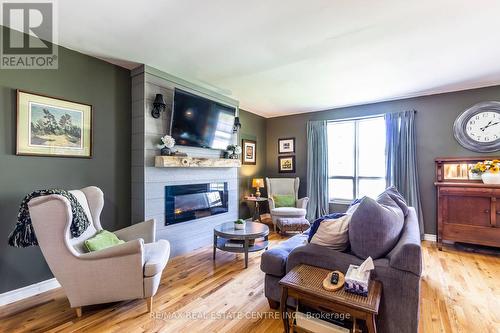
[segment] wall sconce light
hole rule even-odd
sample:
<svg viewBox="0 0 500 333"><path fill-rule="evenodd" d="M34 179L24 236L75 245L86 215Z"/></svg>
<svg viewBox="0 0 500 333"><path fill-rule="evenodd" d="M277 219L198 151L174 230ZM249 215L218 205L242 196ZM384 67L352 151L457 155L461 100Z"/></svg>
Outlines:
<svg viewBox="0 0 500 333"><path fill-rule="evenodd" d="M156 94L155 100L154 100L153 104L153 108L151 112L152 117L154 118L158 118L160 117L160 113L165 110L166 106L166 104L165 102L162 94Z"/></svg>
<svg viewBox="0 0 500 333"><path fill-rule="evenodd" d="M241 127L241 123L240 122L239 117L235 117L234 122L233 129L233 133L237 133Z"/></svg>

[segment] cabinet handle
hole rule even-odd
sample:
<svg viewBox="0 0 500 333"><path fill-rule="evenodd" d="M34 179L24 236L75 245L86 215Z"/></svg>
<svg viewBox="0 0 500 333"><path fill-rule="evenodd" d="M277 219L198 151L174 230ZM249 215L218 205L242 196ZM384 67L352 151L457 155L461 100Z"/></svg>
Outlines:
<svg viewBox="0 0 500 333"><path fill-rule="evenodd" d="M488 213L491 211L488 209L486 209L485 208L484 213Z"/></svg>

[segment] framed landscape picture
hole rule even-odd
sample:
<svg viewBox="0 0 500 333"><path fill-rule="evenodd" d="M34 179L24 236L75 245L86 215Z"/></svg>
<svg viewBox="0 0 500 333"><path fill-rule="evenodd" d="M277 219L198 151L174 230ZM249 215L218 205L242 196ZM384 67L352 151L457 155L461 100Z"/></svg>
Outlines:
<svg viewBox="0 0 500 333"><path fill-rule="evenodd" d="M295 156L291 155L289 156L280 156L278 157L278 161L279 173L294 173L296 172L295 165Z"/></svg>
<svg viewBox="0 0 500 333"><path fill-rule="evenodd" d="M295 138L281 138L283 139L278 139L278 154L288 154L295 153Z"/></svg>
<svg viewBox="0 0 500 333"><path fill-rule="evenodd" d="M256 165L256 141L243 139L245 140L242 140L242 164L247 165Z"/></svg>
<svg viewBox="0 0 500 333"><path fill-rule="evenodd" d="M92 106L84 104L17 90L17 136L16 155L74 157L90 158L92 154Z"/></svg>

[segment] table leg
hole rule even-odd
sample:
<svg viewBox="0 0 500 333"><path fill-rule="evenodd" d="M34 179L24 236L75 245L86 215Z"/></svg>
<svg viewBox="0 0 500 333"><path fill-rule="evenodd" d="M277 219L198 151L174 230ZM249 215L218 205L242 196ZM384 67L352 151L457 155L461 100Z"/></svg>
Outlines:
<svg viewBox="0 0 500 333"><path fill-rule="evenodd" d="M245 263L245 268L249 267L248 266L248 256L249 250L248 252L249 246L249 239L247 238L245 238L244 243L244 247Z"/></svg>
<svg viewBox="0 0 500 333"><path fill-rule="evenodd" d="M282 288L280 304L280 310L284 327L284 329L285 333L289 333L290 331L288 316L287 309L288 289L288 288L283 286Z"/></svg>
<svg viewBox="0 0 500 333"><path fill-rule="evenodd" d="M268 241L268 236L267 234L264 238L264 241ZM265 250L268 250L268 247L266 247Z"/></svg>
<svg viewBox="0 0 500 333"><path fill-rule="evenodd" d="M214 261L216 257L216 253L217 239L217 235L214 234L214 238L213 251L213 259Z"/></svg>
<svg viewBox="0 0 500 333"><path fill-rule="evenodd" d="M262 223L260 211L260 206L259 202L256 202L256 206L255 208L257 216L257 220Z"/></svg>
<svg viewBox="0 0 500 333"><path fill-rule="evenodd" d="M367 315L366 318L366 322L368 333L375 333L377 332L375 319L375 315Z"/></svg>

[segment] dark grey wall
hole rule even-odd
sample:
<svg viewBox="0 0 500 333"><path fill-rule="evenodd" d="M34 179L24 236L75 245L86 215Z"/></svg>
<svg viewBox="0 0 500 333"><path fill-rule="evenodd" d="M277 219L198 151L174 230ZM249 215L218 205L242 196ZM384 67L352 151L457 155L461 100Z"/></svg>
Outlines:
<svg viewBox="0 0 500 333"><path fill-rule="evenodd" d="M21 200L27 194L36 189L57 187L67 189L75 189L94 184L105 192L105 205L101 220L105 229L114 230L130 224L130 155L131 119L130 72L124 69L85 55L63 48L59 48L59 70L0 70L0 293L49 279L52 275L38 247L22 248L12 248L7 245L7 239L16 222L16 217ZM15 156L16 136L16 88L93 105L93 159Z"/></svg>
<svg viewBox="0 0 500 333"><path fill-rule="evenodd" d="M482 155L467 150L459 145L453 137L452 128L455 118L465 109L478 102L492 100L500 100L500 86L491 87L394 101L302 114L267 119L267 165L266 169L269 176L280 176L277 169L277 139L284 137L296 137L297 176L301 178L300 194L304 196L306 192L306 123L310 120L330 119L329 120L411 110L417 110L416 123L418 170L420 175L420 184L425 224L425 233L436 234L436 204L434 183L434 161L435 157L452 156L469 156Z"/></svg>
<svg viewBox="0 0 500 333"><path fill-rule="evenodd" d="M242 125L240 133L240 140L244 139L255 140L257 143L257 156L256 165L242 165L239 172L239 193L241 201L240 200L239 218L249 218L253 213L254 206L243 200L243 198L256 191L250 187L251 185L252 178L265 177L266 175L266 136L266 118L257 115L240 109L239 113L240 121ZM264 193L265 188L260 191ZM241 145L241 140L239 144Z"/></svg>

